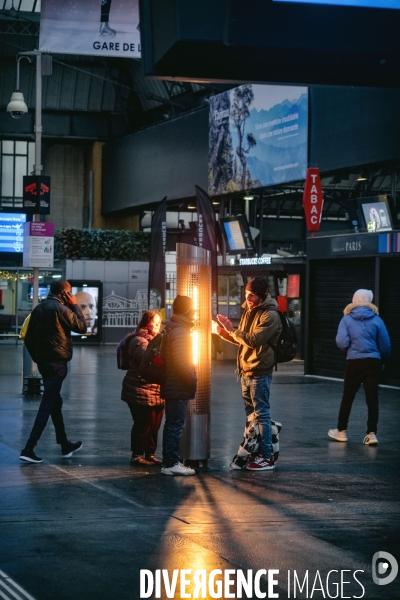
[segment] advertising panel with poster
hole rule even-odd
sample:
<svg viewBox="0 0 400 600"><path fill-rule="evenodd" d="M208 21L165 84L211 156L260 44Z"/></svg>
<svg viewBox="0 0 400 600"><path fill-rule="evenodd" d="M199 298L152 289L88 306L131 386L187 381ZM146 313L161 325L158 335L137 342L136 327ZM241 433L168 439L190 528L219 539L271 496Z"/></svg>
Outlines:
<svg viewBox="0 0 400 600"><path fill-rule="evenodd" d="M247 84L210 98L209 129L209 195L213 196L247 190L305 179L307 166L308 120L308 87L297 86L259 85Z"/></svg>
<svg viewBox="0 0 400 600"><path fill-rule="evenodd" d="M380 233L392 231L393 229L389 206L386 196L379 196L377 197L364 198L358 200L361 206L366 225L367 231L371 233L379 232Z"/></svg>
<svg viewBox="0 0 400 600"><path fill-rule="evenodd" d="M44 52L67 54L114 56L132 58L140 58L139 5L139 0L80 0L80 2L66 2L62 0L41 0L41 11L39 49Z"/></svg>
<svg viewBox="0 0 400 600"><path fill-rule="evenodd" d="M98 281L85 281L69 280L72 288L72 292L75 296L77 301L77 305L81 308L87 325L87 332L83 335L72 332L72 336L81 340L88 341L101 341L101 331L102 317L101 313L102 301L102 282Z"/></svg>

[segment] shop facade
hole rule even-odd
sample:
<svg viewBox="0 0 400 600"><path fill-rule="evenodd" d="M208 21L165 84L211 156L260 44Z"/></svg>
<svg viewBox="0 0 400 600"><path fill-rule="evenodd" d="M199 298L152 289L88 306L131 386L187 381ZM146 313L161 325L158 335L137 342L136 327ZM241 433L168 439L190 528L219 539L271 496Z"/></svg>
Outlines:
<svg viewBox="0 0 400 600"><path fill-rule="evenodd" d="M392 342L392 355L382 374L382 384L400 386L400 330L398 313L400 302L400 232L372 233L317 237L309 239L307 245L306 276L305 345L305 374L343 379L346 356L336 346L335 340L338 326L345 306L351 302L354 292L358 289L371 289L374 295L373 303L378 306L379 312L387 327Z"/></svg>

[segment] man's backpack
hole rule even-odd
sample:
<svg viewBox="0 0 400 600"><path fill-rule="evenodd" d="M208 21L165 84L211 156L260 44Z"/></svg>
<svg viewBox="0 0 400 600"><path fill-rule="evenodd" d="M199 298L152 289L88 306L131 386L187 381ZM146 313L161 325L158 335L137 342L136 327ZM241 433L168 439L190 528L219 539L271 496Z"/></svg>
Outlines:
<svg viewBox="0 0 400 600"><path fill-rule="evenodd" d="M281 311L277 310L279 316L282 324L282 331L276 345L269 344L274 351L275 355L275 364L288 362L294 359L297 353L298 345L298 340L296 332L296 328L292 321L285 316Z"/></svg>
<svg viewBox="0 0 400 600"><path fill-rule="evenodd" d="M131 337L135 334L131 333L121 340L117 346L116 352L117 354L117 363L118 369L124 370L128 370L130 367L130 358L128 352L129 343L131 339Z"/></svg>
<svg viewBox="0 0 400 600"><path fill-rule="evenodd" d="M147 383L158 384L163 384L166 379L166 360L165 355L167 332L164 330L159 333L150 341L144 354L143 354L139 368L139 374Z"/></svg>

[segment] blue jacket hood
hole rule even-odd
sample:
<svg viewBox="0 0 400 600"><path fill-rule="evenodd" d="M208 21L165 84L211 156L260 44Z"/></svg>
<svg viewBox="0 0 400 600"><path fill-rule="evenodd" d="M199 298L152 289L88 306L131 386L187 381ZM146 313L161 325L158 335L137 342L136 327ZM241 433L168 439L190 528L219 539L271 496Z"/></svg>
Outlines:
<svg viewBox="0 0 400 600"><path fill-rule="evenodd" d="M348 316L352 317L354 319L360 320L364 320L373 318L376 314L372 309L366 306L359 306L357 307L352 309Z"/></svg>

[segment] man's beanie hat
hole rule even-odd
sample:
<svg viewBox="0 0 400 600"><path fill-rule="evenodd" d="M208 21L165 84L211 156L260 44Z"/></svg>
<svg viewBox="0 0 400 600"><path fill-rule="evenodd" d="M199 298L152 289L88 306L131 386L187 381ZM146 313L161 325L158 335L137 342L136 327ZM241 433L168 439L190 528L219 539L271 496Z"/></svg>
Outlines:
<svg viewBox="0 0 400 600"><path fill-rule="evenodd" d="M192 307L193 309L193 300L189 297L187 296L177 295L173 303L173 312L176 314L184 314L188 312Z"/></svg>
<svg viewBox="0 0 400 600"><path fill-rule="evenodd" d="M266 298L268 291L268 287L267 282L264 278L260 277L254 277L246 284L245 290L249 291L258 296L262 299Z"/></svg>
<svg viewBox="0 0 400 600"><path fill-rule="evenodd" d="M373 298L373 292L370 290L362 289L358 289L353 296L352 302L355 303L371 303Z"/></svg>

